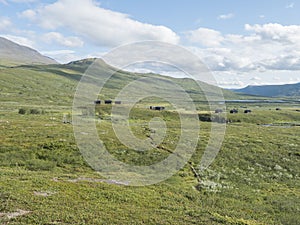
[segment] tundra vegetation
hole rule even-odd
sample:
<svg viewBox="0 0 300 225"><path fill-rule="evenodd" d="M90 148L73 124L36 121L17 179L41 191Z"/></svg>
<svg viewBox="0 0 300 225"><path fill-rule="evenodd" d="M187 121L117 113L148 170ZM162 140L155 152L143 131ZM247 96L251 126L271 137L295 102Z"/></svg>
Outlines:
<svg viewBox="0 0 300 225"><path fill-rule="evenodd" d="M0 74L0 137L0 224L169 224L299 224L300 218L300 135L300 124L299 102L295 99L280 99L288 101L280 103L229 102L218 114L209 111L202 93L198 91L191 80L186 79L173 81L180 83L195 100L200 120L200 139L194 155L184 167L168 180L151 186L133 187L106 179L90 168L83 158L75 142L72 123L62 123L63 115L71 112L73 96L79 79L91 61L86 60L66 65L0 67ZM137 137L146 138L150 135L149 121L154 117L160 117L166 122L168 129L165 139L157 148L144 152L137 152L123 145L116 138L111 125L111 105L93 105L96 111L88 115L96 122L99 137L103 140L109 152L119 160L132 165L149 165L165 158L174 150L180 134L180 125L177 113L165 102L159 99L149 98L135 105L130 114L130 123L132 131ZM211 123L219 122L227 122L225 138L220 151L212 165L206 171L200 171L198 166L208 141ZM147 76L119 71L99 95L99 99L114 99L118 89L138 76ZM241 95L225 91L225 99L250 99L254 96ZM207 122L200 119L209 117L227 118L225 120ZM148 110L151 105L166 106L164 111ZM230 114L230 109L239 109L239 113ZM244 108L250 109L252 113L244 114ZM119 107L127 107L122 103ZM104 70L108 67L103 63Z"/></svg>

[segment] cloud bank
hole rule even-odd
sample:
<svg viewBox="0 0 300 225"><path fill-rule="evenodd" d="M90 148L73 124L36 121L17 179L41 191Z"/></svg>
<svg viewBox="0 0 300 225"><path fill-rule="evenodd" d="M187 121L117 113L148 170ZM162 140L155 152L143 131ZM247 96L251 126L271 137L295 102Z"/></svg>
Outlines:
<svg viewBox="0 0 300 225"><path fill-rule="evenodd" d="M191 49L201 57L209 66L213 71L228 71L249 72L254 71L263 72L267 70L300 70L300 26L294 25L286 26L274 23L259 25L253 25L245 24L245 32L250 33L247 35L242 35L228 34L224 35L215 30L203 28L187 32L186 35L187 40L192 44L198 44L198 47L191 47Z"/></svg>
<svg viewBox="0 0 300 225"><path fill-rule="evenodd" d="M91 0L79 0L75 1L69 0L60 0L52 4L46 5L36 10L27 10L22 13L23 16L37 23L45 29L55 31L63 28L75 33L77 35L85 38L97 45L112 47L132 42L146 40L154 40L167 42L175 44L179 43L179 36L170 29L164 26L158 26L140 22L133 19L128 15L102 8L99 4Z"/></svg>

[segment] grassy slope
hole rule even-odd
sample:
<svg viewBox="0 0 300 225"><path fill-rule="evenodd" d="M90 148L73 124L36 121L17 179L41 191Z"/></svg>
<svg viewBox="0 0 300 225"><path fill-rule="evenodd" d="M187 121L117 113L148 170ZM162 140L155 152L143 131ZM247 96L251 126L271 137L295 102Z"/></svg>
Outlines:
<svg viewBox="0 0 300 225"><path fill-rule="evenodd" d="M10 220L0 216L0 223L19 224L188 224L296 224L299 220L299 200L300 196L299 185L300 138L298 135L300 127L264 127L256 124L287 122L294 123L300 122L300 113L295 111L296 105L281 105L283 111L274 111L275 105L261 105L257 109L252 104L253 114L229 115L230 119L241 122L228 125L225 140L221 151L210 169L201 175L203 183L199 185L189 165L165 182L153 186L137 188L90 181L69 182L79 177L100 178L84 161L76 147L71 124L62 124L62 113L70 111L74 92L81 73L84 69L84 65L79 65L6 68L0 70L0 101L0 137L0 168L1 172L0 183L0 212L13 212L19 209L30 211L27 215L15 218ZM101 138L106 140L107 146L114 155L125 162L146 164L166 156L166 152L157 149L155 158L137 154L129 149L120 151L108 120L103 120L103 126L98 127ZM201 141L190 164L197 165L203 152L208 139L209 123L201 123ZM174 140L179 131L176 127L177 121L172 114L166 112L161 115L174 127L169 134ZM147 122L146 111L138 107L133 113L133 122ZM32 115L33 114L18 115L18 108L45 110L44 114ZM138 136L147 137L147 128L134 131ZM114 91L108 88L105 95L113 97ZM46 192L51 195L47 197L37 195L37 192ZM112 80L113 86L123 86L118 80ZM123 75L127 78L121 81L129 82L132 78L129 74ZM165 142L165 147L170 148L172 139ZM100 109L109 113L109 106ZM228 108L239 107L233 104Z"/></svg>
<svg viewBox="0 0 300 225"><path fill-rule="evenodd" d="M92 61L93 60L85 60L65 65L60 65L22 66L11 68L0 67L1 79L1 94L6 95L4 101L13 100L19 102L24 101L37 102L44 101L48 104L55 100L54 105L61 104L69 105L74 93L77 83ZM135 79L143 76L145 77L150 76L150 74L134 74L123 71L117 71L104 89L104 96L113 98L121 88ZM196 101L199 100L204 101L205 99L200 91L199 94L199 86L193 81L189 79L171 79L174 83L181 85ZM235 99L248 98L244 96L236 94L230 91L224 90L224 97L227 99ZM170 79L165 77L151 74L153 76L165 80ZM112 68L103 63L103 70L111 69ZM212 91L213 94L214 87L209 87ZM30 97L30 95L37 100L36 101ZM64 95L67 94L64 98L60 95Z"/></svg>

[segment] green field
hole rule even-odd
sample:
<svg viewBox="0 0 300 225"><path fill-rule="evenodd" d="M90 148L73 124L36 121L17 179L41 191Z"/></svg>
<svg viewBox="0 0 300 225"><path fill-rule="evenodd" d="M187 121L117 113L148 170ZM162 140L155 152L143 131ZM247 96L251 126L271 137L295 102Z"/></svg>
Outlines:
<svg viewBox="0 0 300 225"><path fill-rule="evenodd" d="M0 138L0 224L275 224L299 224L300 218L300 147L300 118L300 104L293 100L283 103L228 103L226 111L236 107L240 110L238 114L227 114L228 122L224 141L220 151L212 165L206 171L200 171L198 166L209 139L209 132L212 123L200 121L200 140L193 156L185 166L168 180L151 186L135 187L107 179L92 169L84 160L75 142L72 124L62 122L64 114L71 113L73 98L78 81L90 62L82 61L74 64L51 66L23 66L10 68L0 67ZM96 121L99 137L104 141L109 152L120 161L135 165L149 165L165 158L173 151L180 134L180 127L177 113L165 103L153 98L136 105L130 115L131 130L138 138L148 138L150 130L148 124L152 117L161 117L169 127L165 138L159 146L147 152L137 152L121 144L114 134L110 118L111 106L101 106L96 108L96 115L92 114L89 118ZM113 99L119 89L141 75L119 71L98 97ZM199 115L210 113L201 92L197 92L192 81L173 79L185 88L195 101ZM151 111L147 107L154 103L167 105L166 110L161 112ZM225 99L251 99L251 96L242 96L225 91ZM243 114L245 107L252 110L252 114ZM214 117L225 117L225 112L218 115L211 111Z"/></svg>

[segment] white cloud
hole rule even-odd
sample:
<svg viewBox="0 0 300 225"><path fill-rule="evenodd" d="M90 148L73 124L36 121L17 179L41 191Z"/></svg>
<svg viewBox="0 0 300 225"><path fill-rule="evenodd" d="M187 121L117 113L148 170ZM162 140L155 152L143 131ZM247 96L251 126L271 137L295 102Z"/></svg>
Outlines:
<svg viewBox="0 0 300 225"><path fill-rule="evenodd" d="M218 19L223 20L225 20L230 19L234 17L234 14L232 13L228 13L230 14L226 14L220 15L219 14Z"/></svg>
<svg viewBox="0 0 300 225"><path fill-rule="evenodd" d="M76 51L65 49L64 50L60 50L48 51L43 51L42 53L46 55L53 55L51 56L55 55L68 54L74 54L75 52Z"/></svg>
<svg viewBox="0 0 300 225"><path fill-rule="evenodd" d="M61 63L68 63L68 62L77 60L81 59L81 57L77 55L75 51L66 49L61 49L63 50L46 51L43 51L41 52L42 54L52 58L55 58L55 60Z"/></svg>
<svg viewBox="0 0 300 225"><path fill-rule="evenodd" d="M171 65L158 62L140 62L142 63L138 63L132 64L125 68L125 70L126 70L137 73L152 73L179 78L189 77L189 75L177 68Z"/></svg>
<svg viewBox="0 0 300 225"><path fill-rule="evenodd" d="M10 35L2 35L2 37L6 38L20 45L26 46L32 48L34 48L34 42L25 37Z"/></svg>
<svg viewBox="0 0 300 225"><path fill-rule="evenodd" d="M22 17L27 19L34 20L36 17L36 12L33 10L29 9L24 11L19 15Z"/></svg>
<svg viewBox="0 0 300 225"><path fill-rule="evenodd" d="M213 74L219 86L226 88L239 88L244 87L248 84L244 82L246 81L243 76L238 76L240 75L236 73L231 71L224 71L220 72L214 72Z"/></svg>
<svg viewBox="0 0 300 225"><path fill-rule="evenodd" d="M83 42L80 38L72 36L70 37L64 37L61 33L55 32L50 32L45 34L44 34L42 39L47 43L49 44L56 43L63 46L68 47L82 47L84 43Z"/></svg>
<svg viewBox="0 0 300 225"><path fill-rule="evenodd" d="M0 31L3 31L9 28L10 28L11 24L12 25L11 21L7 18L1 18L0 16Z"/></svg>
<svg viewBox="0 0 300 225"><path fill-rule="evenodd" d="M208 38L204 41L215 43L212 45L206 45L206 48L191 48L195 53L199 55L210 68L215 71L224 71L249 72L254 71L260 73L273 70L278 71L300 71L300 26L294 25L286 26L278 24L251 25L247 24L245 26L245 31L250 32L248 35L238 35L232 34L224 35L217 31L209 30L205 36L205 33L199 36L198 43L203 45L202 39ZM199 29L198 30L186 32L187 37L190 41L197 42L197 38L190 39L190 34L196 34ZM216 35L208 35L208 33Z"/></svg>
<svg viewBox="0 0 300 225"><path fill-rule="evenodd" d="M8 2L17 3L30 3L37 2L37 0L0 0L0 3L7 5L10 3Z"/></svg>
<svg viewBox="0 0 300 225"><path fill-rule="evenodd" d="M271 24L257 25L259 24L253 25L246 24L244 28L248 31L254 31L256 35L260 36L262 39L270 41L276 41L280 43L295 44L299 44L300 38L300 26L298 25L293 25L285 26L280 24L274 23L269 23Z"/></svg>
<svg viewBox="0 0 300 225"><path fill-rule="evenodd" d="M157 26L140 22L132 19L128 15L108 10L100 7L99 4L92 0L79 0L75 1L69 0L59 0L54 3L35 10L36 15L35 20L44 28L54 31L59 28L68 29L76 34L87 38L97 45L104 46L114 46L136 41L151 40L156 40L174 43L179 43L179 37L169 28L162 26ZM24 12L25 15L29 13Z"/></svg>
<svg viewBox="0 0 300 225"><path fill-rule="evenodd" d="M220 32L211 29L203 28L199 28L199 29L192 31L187 32L187 38L190 42L195 43L199 43L203 45L204 46L209 47L220 46L222 41L224 40L224 38Z"/></svg>
<svg viewBox="0 0 300 225"><path fill-rule="evenodd" d="M258 73L254 71L250 73L240 73L233 71L218 71L213 73L215 77L218 82L218 85L225 88L240 88L244 87L248 85L263 85L278 84L295 83L299 82L299 75L297 72L289 71L267 71L264 73ZM259 80L251 78L255 77L259 78Z"/></svg>
<svg viewBox="0 0 300 225"><path fill-rule="evenodd" d="M11 2L20 3L29 3L36 2L39 0L10 0Z"/></svg>
<svg viewBox="0 0 300 225"><path fill-rule="evenodd" d="M289 71L295 70L299 71L300 69L300 54L298 55L288 55L276 57L262 61L259 65L267 69L268 70L291 70Z"/></svg>
<svg viewBox="0 0 300 225"><path fill-rule="evenodd" d="M37 0L1 0L5 2L22 3L31 3L39 1Z"/></svg>
<svg viewBox="0 0 300 225"><path fill-rule="evenodd" d="M295 4L296 3L291 2L293 3L290 3L287 5L286 6L287 9L294 8Z"/></svg>
<svg viewBox="0 0 300 225"><path fill-rule="evenodd" d="M280 77L276 76L272 78L276 81L280 81L282 79Z"/></svg>
<svg viewBox="0 0 300 225"><path fill-rule="evenodd" d="M203 21L203 19L199 18L195 20L194 24L197 25L201 24Z"/></svg>
<svg viewBox="0 0 300 225"><path fill-rule="evenodd" d="M237 81L239 80L233 81L227 81L221 80L217 82L219 86L227 88L240 88L245 86L245 83L242 81Z"/></svg>
<svg viewBox="0 0 300 225"><path fill-rule="evenodd" d="M257 77L253 77L249 80L256 81L260 81L261 79L262 78L255 76Z"/></svg>
<svg viewBox="0 0 300 225"><path fill-rule="evenodd" d="M286 83L292 84L299 83L300 79L299 77L295 78L296 77L291 77L290 79L289 77L289 82Z"/></svg>

